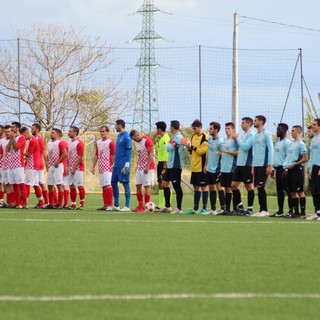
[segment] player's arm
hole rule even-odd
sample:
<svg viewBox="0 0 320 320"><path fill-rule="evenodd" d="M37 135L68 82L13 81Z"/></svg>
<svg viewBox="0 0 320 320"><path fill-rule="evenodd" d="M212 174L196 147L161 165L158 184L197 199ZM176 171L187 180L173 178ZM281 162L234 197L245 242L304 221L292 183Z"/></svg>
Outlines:
<svg viewBox="0 0 320 320"><path fill-rule="evenodd" d="M201 156L207 153L208 149L208 147L207 140L204 140L206 141L202 141L204 142L202 143L197 147L194 148L194 152L195 151L197 155Z"/></svg>
<svg viewBox="0 0 320 320"><path fill-rule="evenodd" d="M204 173L208 172L207 171L206 167L207 169L208 160L208 156L209 152L207 152L206 155L206 159L205 164L203 170Z"/></svg>
<svg viewBox="0 0 320 320"><path fill-rule="evenodd" d="M93 160L92 168L91 170L92 174L95 174L95 169L98 159L98 148L96 144L96 147L95 154Z"/></svg>
<svg viewBox="0 0 320 320"><path fill-rule="evenodd" d="M272 171L273 166L274 152L274 145L273 143L271 134L268 134L266 137L266 146L268 150L268 162L266 172L267 175L270 175Z"/></svg>
<svg viewBox="0 0 320 320"><path fill-rule="evenodd" d="M67 158L67 149L63 149L59 151L61 152L60 158L56 161L56 162L54 166L57 168L58 168L59 164L62 163L63 160Z"/></svg>
<svg viewBox="0 0 320 320"><path fill-rule="evenodd" d="M112 140L110 143L109 147L110 149L111 163L111 165L112 163L111 168L113 168L115 156L116 149L116 145L114 141Z"/></svg>
<svg viewBox="0 0 320 320"><path fill-rule="evenodd" d="M148 160L145 168L144 173L147 174L149 170L149 168L154 158L154 149L152 148L153 149L148 149Z"/></svg>
<svg viewBox="0 0 320 320"><path fill-rule="evenodd" d="M77 170L78 167L81 163L83 159L84 151L84 145L82 143L78 143L77 148L77 152L78 156L73 166L71 173L74 174Z"/></svg>
<svg viewBox="0 0 320 320"><path fill-rule="evenodd" d="M238 137L236 141L237 141L238 145L244 150L246 151L250 150L253 146L254 142L254 137L251 135L248 136L250 137L246 138L248 139L244 141L240 138L242 137Z"/></svg>
<svg viewBox="0 0 320 320"><path fill-rule="evenodd" d="M3 149L1 144L0 147L0 161L3 157Z"/></svg>

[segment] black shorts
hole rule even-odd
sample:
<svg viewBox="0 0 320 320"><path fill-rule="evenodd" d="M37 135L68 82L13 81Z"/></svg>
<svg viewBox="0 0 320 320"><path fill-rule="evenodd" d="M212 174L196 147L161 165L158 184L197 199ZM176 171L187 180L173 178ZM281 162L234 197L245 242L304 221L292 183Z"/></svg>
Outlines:
<svg viewBox="0 0 320 320"><path fill-rule="evenodd" d="M163 181L169 181L173 182L175 181L179 183L181 182L181 177L182 169L174 168L172 168L168 169L168 167L163 177Z"/></svg>
<svg viewBox="0 0 320 320"><path fill-rule="evenodd" d="M242 182L245 184L252 184L253 182L253 176L251 172L252 167L250 166L237 166L233 174L232 181L241 182Z"/></svg>
<svg viewBox="0 0 320 320"><path fill-rule="evenodd" d="M310 183L310 190L312 194L320 194L320 177L319 173L320 169L320 166L315 166L315 164L312 168Z"/></svg>
<svg viewBox="0 0 320 320"><path fill-rule="evenodd" d="M281 167L277 167L275 168L276 182L276 187L278 191L283 190L287 191L287 178L283 176L284 169L281 165Z"/></svg>
<svg viewBox="0 0 320 320"><path fill-rule="evenodd" d="M219 183L220 181L220 177L221 173L219 172L214 173L208 172L207 173L207 179L208 185L214 185Z"/></svg>
<svg viewBox="0 0 320 320"><path fill-rule="evenodd" d="M163 168L164 162L158 162L157 167L157 182L160 183L163 181L163 177L161 173Z"/></svg>
<svg viewBox="0 0 320 320"><path fill-rule="evenodd" d="M232 178L233 178L233 174L232 172L230 173L221 173L220 180L222 188L223 187L227 188L231 188Z"/></svg>
<svg viewBox="0 0 320 320"><path fill-rule="evenodd" d="M261 167L254 167L254 186L257 187L259 186L263 188L264 187L268 177L266 173L267 166L263 166Z"/></svg>
<svg viewBox="0 0 320 320"><path fill-rule="evenodd" d="M206 174L203 172L192 172L191 175L190 184L192 184L194 186L207 186L208 184L207 174Z"/></svg>
<svg viewBox="0 0 320 320"><path fill-rule="evenodd" d="M287 178L287 182L288 190L290 193L303 192L304 190L304 167L302 166L297 166L292 169L289 169L288 171Z"/></svg>

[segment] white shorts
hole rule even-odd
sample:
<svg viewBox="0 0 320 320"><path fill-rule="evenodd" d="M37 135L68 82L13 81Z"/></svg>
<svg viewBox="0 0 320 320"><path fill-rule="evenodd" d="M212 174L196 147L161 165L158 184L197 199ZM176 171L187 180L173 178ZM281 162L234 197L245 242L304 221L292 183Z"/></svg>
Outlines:
<svg viewBox="0 0 320 320"><path fill-rule="evenodd" d="M8 178L8 169L4 169L6 170L3 170L4 178L4 182L2 182L6 185L10 184L9 183Z"/></svg>
<svg viewBox="0 0 320 320"><path fill-rule="evenodd" d="M37 186L39 185L38 180L38 170L27 170L27 171L25 175L25 184L31 186Z"/></svg>
<svg viewBox="0 0 320 320"><path fill-rule="evenodd" d="M45 184L44 172L43 168L42 170L37 170L38 180L38 184L42 185Z"/></svg>
<svg viewBox="0 0 320 320"><path fill-rule="evenodd" d="M136 185L150 186L153 184L154 174L154 170L149 170L147 174L144 173L144 170L136 170Z"/></svg>
<svg viewBox="0 0 320 320"><path fill-rule="evenodd" d="M69 173L68 178L68 183L69 185L73 185L79 187L80 187L84 185L84 172L82 171L77 171L73 174Z"/></svg>
<svg viewBox="0 0 320 320"><path fill-rule="evenodd" d="M64 187L69 187L69 179L67 178L69 178L67 174L67 176L63 175L63 183L62 183Z"/></svg>
<svg viewBox="0 0 320 320"><path fill-rule="evenodd" d="M8 177L8 183L11 184L23 184L24 182L24 169L23 167L21 168L8 169L7 173Z"/></svg>
<svg viewBox="0 0 320 320"><path fill-rule="evenodd" d="M47 184L50 185L62 185L63 183L63 177L64 167L62 163L60 163L57 169L53 166L50 166L48 171L48 175Z"/></svg>
<svg viewBox="0 0 320 320"><path fill-rule="evenodd" d="M5 183L5 171L7 170L0 168L0 183Z"/></svg>
<svg viewBox="0 0 320 320"><path fill-rule="evenodd" d="M111 180L112 172L103 172L105 173L100 173L99 176L99 181L100 187L105 187L103 186L111 185Z"/></svg>

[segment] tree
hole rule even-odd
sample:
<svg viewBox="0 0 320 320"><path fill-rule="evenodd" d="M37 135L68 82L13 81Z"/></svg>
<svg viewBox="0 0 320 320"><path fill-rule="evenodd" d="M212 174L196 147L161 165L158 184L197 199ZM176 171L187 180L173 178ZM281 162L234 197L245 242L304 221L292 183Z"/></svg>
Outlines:
<svg viewBox="0 0 320 320"><path fill-rule="evenodd" d="M76 31L72 26L67 29L57 25L34 24L31 28L18 31L19 55L19 73L17 62L17 53L7 50L1 50L0 75L0 94L5 98L5 108L3 113L11 116L20 114L16 104L12 105L12 100L21 100L24 104L24 118L29 122L38 121L46 131L55 126L59 126L64 129L71 125L78 125L82 129L87 130L96 129L98 123L102 124L106 120L111 120L114 114L119 115L133 104L131 94L118 89L121 79L110 80L102 85L96 81L97 75L105 70L112 62L108 57L111 49L100 43L98 38L94 44L90 43L89 39L83 36L81 31Z"/></svg>

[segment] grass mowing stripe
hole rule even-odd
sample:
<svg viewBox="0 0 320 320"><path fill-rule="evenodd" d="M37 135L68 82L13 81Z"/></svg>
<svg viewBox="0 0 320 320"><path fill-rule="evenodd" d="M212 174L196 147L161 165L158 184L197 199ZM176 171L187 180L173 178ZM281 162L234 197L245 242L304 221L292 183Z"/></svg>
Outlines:
<svg viewBox="0 0 320 320"><path fill-rule="evenodd" d="M15 222L98 222L111 223L109 222L120 223L175 223L182 224L180 223L195 224L284 224L286 221L279 222L281 221L271 221L259 220L262 218L248 218L253 219L256 221L229 221L223 220L223 221L193 220L140 220L136 219L132 220L126 219L109 219L105 220L99 219L55 219L57 218L49 219L41 219L35 218L37 219L27 218L4 218L0 220L0 221ZM291 221L288 224L314 225L314 223L305 221Z"/></svg>
<svg viewBox="0 0 320 320"><path fill-rule="evenodd" d="M210 294L200 293L197 294L193 293L178 293L176 294L158 294L114 295L109 294L101 295L82 295L60 296L0 296L0 302L54 302L77 301L113 300L161 300L184 299L260 299L258 298L267 299L290 299L294 298L303 299L320 299L320 293L214 293Z"/></svg>

